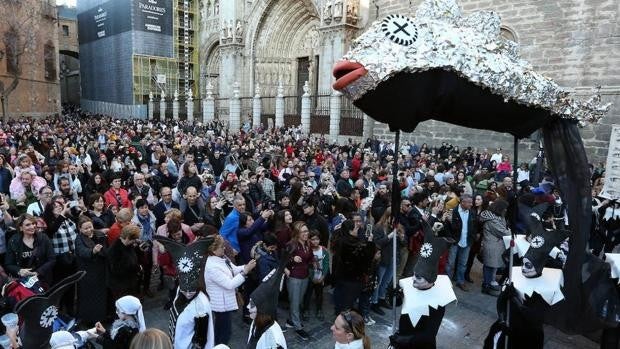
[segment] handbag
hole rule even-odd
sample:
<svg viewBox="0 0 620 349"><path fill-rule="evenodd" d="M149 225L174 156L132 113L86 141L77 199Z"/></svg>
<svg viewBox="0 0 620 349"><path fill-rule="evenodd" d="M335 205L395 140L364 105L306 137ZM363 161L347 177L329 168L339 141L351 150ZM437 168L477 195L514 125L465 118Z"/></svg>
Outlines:
<svg viewBox="0 0 620 349"><path fill-rule="evenodd" d="M237 303L239 309L243 309L243 308L245 305L244 298L242 294L237 290L235 290L235 295ZM236 276L234 274L230 260L227 257L225 263L229 269L231 273L232 277Z"/></svg>

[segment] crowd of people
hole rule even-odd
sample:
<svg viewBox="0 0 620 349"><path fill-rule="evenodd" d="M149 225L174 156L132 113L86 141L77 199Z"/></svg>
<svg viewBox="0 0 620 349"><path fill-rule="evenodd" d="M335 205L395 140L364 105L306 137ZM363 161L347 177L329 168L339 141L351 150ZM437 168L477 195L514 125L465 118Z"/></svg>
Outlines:
<svg viewBox="0 0 620 349"><path fill-rule="evenodd" d="M83 328L95 328L93 335L106 348L128 348L135 335L146 333L140 301L157 290L168 294L164 307L170 309L177 293L177 266L155 236L164 236L186 246L206 237L214 240L206 251L203 283L213 316L214 345L230 343L232 318L239 309L246 323L253 323L250 295L273 270L283 263L286 282L280 301L288 303L288 317L251 327L248 347L256 348L262 331L276 323L281 331L292 329L301 340L312 340L303 325L310 317L335 319L331 329L335 341L351 348L371 348L364 327L374 325L373 314L382 315L396 304L391 282L393 275L392 261L396 257L398 278L412 276L424 235L422 222L443 221L444 233L455 241L440 263L440 272L448 275L463 292L471 292L471 270L477 259L483 264L482 292L496 296L506 275L507 256L502 239L513 232L526 233L523 215L541 203L549 203L542 219L550 226L566 225L566 208L548 173L538 169L542 176L532 185L534 170L529 160L515 169L503 149L461 148L445 143L438 146L405 142L396 150L393 143L372 138L360 143L350 140L342 145L304 134L298 129L243 129L236 133L217 122L207 124L118 119L89 115L72 108L58 118L11 120L0 133L0 274L5 282L36 277L43 290L81 269L87 273L61 300L61 313L77 318ZM613 250L620 232L620 218L612 211L616 202L596 198L594 211L597 221L591 244L597 252ZM392 207L392 165L397 162L399 207ZM603 176L599 169L593 170L594 196L598 195ZM332 307L324 308L325 287L333 287ZM6 296L4 312L10 312L16 300ZM395 256L391 248L395 238L399 249Z"/></svg>

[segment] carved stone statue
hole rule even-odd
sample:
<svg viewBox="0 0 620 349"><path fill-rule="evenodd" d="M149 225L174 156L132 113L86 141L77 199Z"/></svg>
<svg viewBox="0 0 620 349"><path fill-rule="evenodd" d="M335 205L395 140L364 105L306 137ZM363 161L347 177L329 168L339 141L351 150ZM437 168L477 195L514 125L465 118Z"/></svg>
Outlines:
<svg viewBox="0 0 620 349"><path fill-rule="evenodd" d="M233 35L233 21L231 20L230 19L228 24L227 31L227 37L228 39L232 39Z"/></svg>
<svg viewBox="0 0 620 349"><path fill-rule="evenodd" d="M334 3L334 20L338 20L342 18L343 14L343 5L342 0L335 0Z"/></svg>
<svg viewBox="0 0 620 349"><path fill-rule="evenodd" d="M149 101L152 102L153 100L153 94L150 90L149 95Z"/></svg>
<svg viewBox="0 0 620 349"><path fill-rule="evenodd" d="M304 95L309 95L310 91L309 82L306 80L303 86Z"/></svg>
<svg viewBox="0 0 620 349"><path fill-rule="evenodd" d="M256 83L255 88L255 97L260 97L260 87L259 83Z"/></svg>
<svg viewBox="0 0 620 349"><path fill-rule="evenodd" d="M174 101L178 101L179 94L177 89L176 91L175 89L174 94Z"/></svg>
<svg viewBox="0 0 620 349"><path fill-rule="evenodd" d="M327 24L331 23L333 14L332 6L332 2L331 0L327 0L325 5L323 11L324 22Z"/></svg>
<svg viewBox="0 0 620 349"><path fill-rule="evenodd" d="M238 20L236 24L235 33L235 37L238 42L241 42L243 37L243 28L242 24L240 20Z"/></svg>
<svg viewBox="0 0 620 349"><path fill-rule="evenodd" d="M226 39L227 35L227 31L225 22L222 23L221 32L221 39L223 43Z"/></svg>
<svg viewBox="0 0 620 349"><path fill-rule="evenodd" d="M189 89L188 90L186 94L187 98L187 100L192 101L193 99L193 92L191 88Z"/></svg>
<svg viewBox="0 0 620 349"><path fill-rule="evenodd" d="M351 23L352 24L357 24L358 21L357 8L355 4L347 4L347 22Z"/></svg>
<svg viewBox="0 0 620 349"><path fill-rule="evenodd" d="M161 90L161 99L164 100L166 96L165 91L163 90Z"/></svg>
<svg viewBox="0 0 620 349"><path fill-rule="evenodd" d="M214 15L218 15L219 13L219 0L215 0L214 5Z"/></svg>

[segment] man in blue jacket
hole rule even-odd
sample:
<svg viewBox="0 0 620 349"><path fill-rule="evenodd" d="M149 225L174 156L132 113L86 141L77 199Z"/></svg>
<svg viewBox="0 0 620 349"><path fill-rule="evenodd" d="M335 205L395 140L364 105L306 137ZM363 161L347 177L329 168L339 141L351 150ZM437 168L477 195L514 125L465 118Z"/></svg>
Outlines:
<svg viewBox="0 0 620 349"><path fill-rule="evenodd" d="M238 240L237 234L239 227L239 221L240 213L245 212L245 199L241 196L237 196L234 200L233 205L233 209L226 217L220 229L220 234L224 239L228 241L237 254L240 252L240 246Z"/></svg>

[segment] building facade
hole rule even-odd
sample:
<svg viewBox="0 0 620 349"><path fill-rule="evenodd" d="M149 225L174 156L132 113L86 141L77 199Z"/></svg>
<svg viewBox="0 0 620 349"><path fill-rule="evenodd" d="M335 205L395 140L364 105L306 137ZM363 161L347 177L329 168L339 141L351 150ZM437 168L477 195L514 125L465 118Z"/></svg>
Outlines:
<svg viewBox="0 0 620 349"><path fill-rule="evenodd" d="M79 45L78 38L77 11L75 7L64 6L58 6L58 26L59 48L59 73L61 97L62 104L69 104L80 105Z"/></svg>
<svg viewBox="0 0 620 349"><path fill-rule="evenodd" d="M195 83L198 76L198 52L194 50L194 44L198 33L194 28L199 21L197 8L198 0L84 0L78 2L79 48L81 63L82 108L89 111L124 117L146 117L147 113L146 105L151 95L155 95L171 103L173 95L177 98L192 94L197 87Z"/></svg>
<svg viewBox="0 0 620 349"><path fill-rule="evenodd" d="M333 65L347 50L354 38L365 30L373 21L394 13L413 16L421 0L202 0L201 5L200 45L201 85L199 96L204 96L208 81L212 87L220 117L227 117L227 100L233 93L233 83L238 83L242 103L259 92L263 99L263 111L268 117L273 109L270 99L278 94L278 86L287 99L285 115L299 114L300 100L306 80L312 97L312 118L318 122L330 114L333 78L331 73ZM617 0L460 0L459 4L464 15L480 10L492 10L500 14L503 23L502 34L519 43L521 56L532 64L535 70L553 79L560 85L585 97L600 85L603 100L614 103L608 116L598 124L582 129L582 135L592 159L601 160L606 156L610 130L609 124L620 122L620 41L618 19L620 15L620 6ZM418 130L404 137L420 143L426 142L434 144L444 141L462 145L512 148L512 138L505 134L493 134L432 121L419 124ZM339 135L391 137L385 125L364 121L364 116L346 100L340 99L339 111L340 124L337 130ZM522 147L530 150L525 156L530 156L538 147L536 142L522 141ZM315 132L326 133L326 127L310 127Z"/></svg>
<svg viewBox="0 0 620 349"><path fill-rule="evenodd" d="M0 101L2 105L0 116L11 117L32 116L37 117L55 114L60 111L60 87L58 75L58 49L57 12L54 0L24 0L22 1L4 1L0 2L0 59Z"/></svg>

